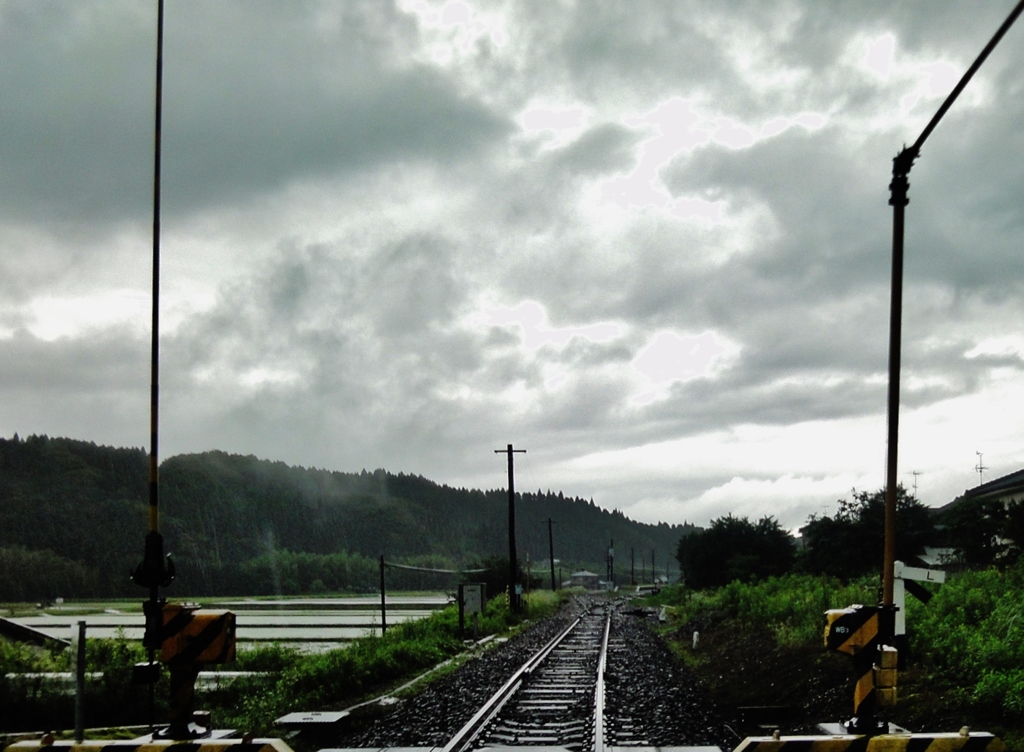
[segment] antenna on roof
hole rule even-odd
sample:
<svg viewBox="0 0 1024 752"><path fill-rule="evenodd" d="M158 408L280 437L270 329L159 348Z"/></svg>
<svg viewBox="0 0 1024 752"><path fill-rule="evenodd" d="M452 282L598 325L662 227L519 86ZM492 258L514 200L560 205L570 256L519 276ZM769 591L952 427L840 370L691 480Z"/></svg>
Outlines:
<svg viewBox="0 0 1024 752"><path fill-rule="evenodd" d="M913 475L913 495L915 499L918 499L918 476L924 473L922 471L913 470L911 474Z"/></svg>
<svg viewBox="0 0 1024 752"><path fill-rule="evenodd" d="M989 468L983 465L983 460L982 462L983 455L980 451L976 451L976 455L978 456L978 463L974 469L979 475L979 485L983 485L983 472Z"/></svg>

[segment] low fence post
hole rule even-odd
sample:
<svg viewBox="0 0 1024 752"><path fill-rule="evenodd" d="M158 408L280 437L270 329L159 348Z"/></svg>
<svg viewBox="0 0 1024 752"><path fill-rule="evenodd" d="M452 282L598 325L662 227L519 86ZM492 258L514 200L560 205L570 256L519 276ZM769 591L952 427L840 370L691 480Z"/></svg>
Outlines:
<svg viewBox="0 0 1024 752"><path fill-rule="evenodd" d="M387 625L386 620L386 598L385 593L386 589L385 582L385 564L384 555L380 554L380 582L381 604L381 627L382 637L386 632Z"/></svg>

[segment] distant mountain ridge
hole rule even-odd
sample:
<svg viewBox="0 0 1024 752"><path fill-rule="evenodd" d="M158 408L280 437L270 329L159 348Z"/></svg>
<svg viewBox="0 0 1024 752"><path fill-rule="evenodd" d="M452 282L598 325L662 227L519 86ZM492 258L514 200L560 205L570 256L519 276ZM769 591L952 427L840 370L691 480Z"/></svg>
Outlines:
<svg viewBox="0 0 1024 752"><path fill-rule="evenodd" d="M169 457L160 465L160 529L179 569L173 592L179 596L291 593L375 587L377 557L440 568L466 567L483 560L507 556L507 490L455 489L418 476L381 471L350 473L288 466L284 463L215 451ZM0 440L0 601L57 596L130 596L142 593L126 576L141 561L148 500L147 451L108 447L74 439L16 436ZM652 551L659 573L678 571L673 556L680 538L694 526L639 523L580 498L540 491L517 493L517 546L520 562L548 560L548 518L554 519L555 556L568 571L581 566L605 574L605 552L614 539L616 581L629 582L631 550L639 577L642 563L649 578ZM430 582L411 582L406 574L406 586L431 586Z"/></svg>

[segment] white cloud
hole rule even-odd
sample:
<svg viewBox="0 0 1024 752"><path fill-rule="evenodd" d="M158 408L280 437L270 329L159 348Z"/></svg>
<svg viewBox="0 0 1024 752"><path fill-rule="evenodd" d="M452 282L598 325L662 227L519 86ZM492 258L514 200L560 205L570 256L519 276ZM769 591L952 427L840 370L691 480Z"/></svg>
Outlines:
<svg viewBox="0 0 1024 752"><path fill-rule="evenodd" d="M663 330L655 333L630 362L638 380L638 392L632 399L633 404L644 405L665 397L669 388L675 383L696 378L712 378L722 369L728 367L739 354L739 346L711 330L694 335L684 335L671 331Z"/></svg>
<svg viewBox="0 0 1024 752"><path fill-rule="evenodd" d="M103 330L126 325L142 334L151 331L152 299L137 290L123 289L100 292L87 297L47 296L34 299L28 304L25 328L33 335L44 341L83 336L91 331Z"/></svg>
<svg viewBox="0 0 1024 752"><path fill-rule="evenodd" d="M622 324L610 321L598 322L582 325L552 326L549 322L548 314L544 306L537 301L527 300L513 306L502 306L483 302L481 309L470 315L468 320L471 324L490 326L512 327L518 330L520 340L527 350L535 352L545 346L552 345L560 348L565 347L574 337L582 337L592 342L605 343L618 338L623 334Z"/></svg>

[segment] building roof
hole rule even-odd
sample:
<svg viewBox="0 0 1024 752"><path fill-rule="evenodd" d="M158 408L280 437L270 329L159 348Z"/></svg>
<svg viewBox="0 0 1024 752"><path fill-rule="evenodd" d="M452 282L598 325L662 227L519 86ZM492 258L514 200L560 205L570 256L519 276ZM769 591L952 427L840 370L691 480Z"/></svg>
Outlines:
<svg viewBox="0 0 1024 752"><path fill-rule="evenodd" d="M963 497L972 499L1001 498L1018 494L1024 498L1024 470L1019 470L970 489L965 490Z"/></svg>

